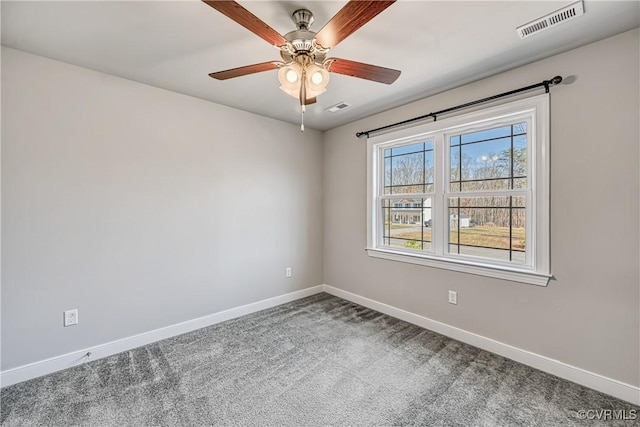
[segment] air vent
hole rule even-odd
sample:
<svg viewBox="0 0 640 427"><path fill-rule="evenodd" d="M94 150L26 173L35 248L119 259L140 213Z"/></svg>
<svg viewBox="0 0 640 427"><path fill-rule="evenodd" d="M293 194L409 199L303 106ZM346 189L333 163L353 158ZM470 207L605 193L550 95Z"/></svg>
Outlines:
<svg viewBox="0 0 640 427"><path fill-rule="evenodd" d="M336 112L347 108L351 106L351 104L345 102L341 102L339 103L334 105L328 108L326 108L326 111L332 112Z"/></svg>
<svg viewBox="0 0 640 427"><path fill-rule="evenodd" d="M582 0L581 0L538 19L521 26L516 29L521 39L523 39L539 32L560 24L569 20L584 15L584 8Z"/></svg>

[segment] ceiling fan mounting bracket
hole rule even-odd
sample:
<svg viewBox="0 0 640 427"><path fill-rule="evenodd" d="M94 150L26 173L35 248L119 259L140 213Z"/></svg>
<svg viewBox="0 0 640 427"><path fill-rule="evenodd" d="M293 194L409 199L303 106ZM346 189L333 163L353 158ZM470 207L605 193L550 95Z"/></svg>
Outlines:
<svg viewBox="0 0 640 427"><path fill-rule="evenodd" d="M312 12L307 9L298 9L292 13L292 19L296 26L300 30L308 30L313 23L314 19Z"/></svg>

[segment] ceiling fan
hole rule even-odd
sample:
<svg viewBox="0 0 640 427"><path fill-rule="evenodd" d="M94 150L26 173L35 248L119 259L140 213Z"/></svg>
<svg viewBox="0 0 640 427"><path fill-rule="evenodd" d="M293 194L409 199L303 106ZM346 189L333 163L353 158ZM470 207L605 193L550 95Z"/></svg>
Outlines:
<svg viewBox="0 0 640 427"><path fill-rule="evenodd" d="M283 91L299 100L304 114L305 106L316 102L316 96L324 92L328 83L330 72L355 77L386 84L392 84L399 76L401 71L339 58L327 58L327 52L395 2L395 0L387 1L375 1L351 0L326 24L317 33L308 29L314 21L312 13L306 9L299 9L292 13L292 19L298 28L283 36L235 1L202 1L246 28L280 50L281 61L270 61L231 69L208 74L213 78L223 80L266 71L278 69L278 77ZM304 123L300 128L304 132Z"/></svg>

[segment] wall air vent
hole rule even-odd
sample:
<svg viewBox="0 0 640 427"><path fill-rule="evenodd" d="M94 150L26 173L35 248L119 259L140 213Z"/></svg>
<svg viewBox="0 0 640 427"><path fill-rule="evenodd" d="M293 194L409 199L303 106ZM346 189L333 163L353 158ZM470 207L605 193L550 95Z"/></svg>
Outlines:
<svg viewBox="0 0 640 427"><path fill-rule="evenodd" d="M339 103L334 105L330 107L326 108L326 111L333 112L331 113L336 112L345 109L351 106L351 104L345 102L341 102Z"/></svg>
<svg viewBox="0 0 640 427"><path fill-rule="evenodd" d="M516 29L521 39L523 39L539 32L560 24L572 19L584 15L584 10L583 1L581 0L540 18L521 26Z"/></svg>

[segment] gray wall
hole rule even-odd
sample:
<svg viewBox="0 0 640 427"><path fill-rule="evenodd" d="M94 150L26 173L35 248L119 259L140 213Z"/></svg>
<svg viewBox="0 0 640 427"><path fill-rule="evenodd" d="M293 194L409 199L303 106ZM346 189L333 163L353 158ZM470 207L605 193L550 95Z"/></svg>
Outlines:
<svg viewBox="0 0 640 427"><path fill-rule="evenodd" d="M639 79L639 33L637 29L596 43L379 114L326 132L324 138L325 283L415 313L636 386L640 385L639 204ZM559 74L574 82L553 88L551 95L551 147L552 175L551 218L552 271L555 277L546 288L368 257L366 253L366 142L355 138L355 133L544 80ZM448 289L458 291L458 305L447 304Z"/></svg>
<svg viewBox="0 0 640 427"><path fill-rule="evenodd" d="M309 130L302 135L296 126L227 108L219 105L9 49L2 48L2 370L137 334L322 283L322 133ZM79 308L79 326L62 328L62 310ZM286 266L293 267L293 277L287 280L284 275Z"/></svg>

